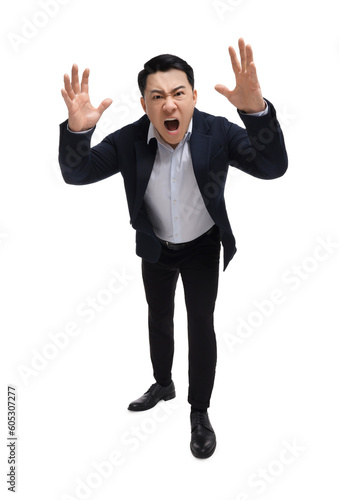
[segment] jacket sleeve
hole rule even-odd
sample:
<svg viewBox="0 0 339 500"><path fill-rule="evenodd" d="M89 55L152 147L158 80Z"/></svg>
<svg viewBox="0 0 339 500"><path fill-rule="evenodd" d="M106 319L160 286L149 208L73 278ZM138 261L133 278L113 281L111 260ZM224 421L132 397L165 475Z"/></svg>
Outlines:
<svg viewBox="0 0 339 500"><path fill-rule="evenodd" d="M238 111L239 115L244 123L246 130L235 124L230 124L227 132L228 136L229 164L251 175L261 179L274 179L283 175L287 171L288 161L283 134L276 116L276 111L272 104L265 98L269 108L267 114L259 117L247 115Z"/></svg>
<svg viewBox="0 0 339 500"><path fill-rule="evenodd" d="M59 159L60 168L65 182L69 184L82 185L96 182L106 178L119 172L117 157L116 141L119 135L119 131L109 135L98 144L92 148L90 146L91 138L94 131L95 127L89 131L80 134L70 132L67 127L68 121L64 121L60 126Z"/></svg>

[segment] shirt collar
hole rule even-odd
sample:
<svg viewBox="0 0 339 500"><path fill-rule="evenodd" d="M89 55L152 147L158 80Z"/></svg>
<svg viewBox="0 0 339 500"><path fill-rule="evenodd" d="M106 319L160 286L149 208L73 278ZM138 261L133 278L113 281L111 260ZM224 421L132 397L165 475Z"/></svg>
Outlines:
<svg viewBox="0 0 339 500"><path fill-rule="evenodd" d="M159 134L157 130L154 126L152 122L150 122L148 133L147 142L148 145L152 138L156 138L158 142L162 144L163 145L168 147L169 145L163 141ZM193 124L193 117L192 117L189 124L187 131L184 137L181 142L182 143L189 140L191 136Z"/></svg>

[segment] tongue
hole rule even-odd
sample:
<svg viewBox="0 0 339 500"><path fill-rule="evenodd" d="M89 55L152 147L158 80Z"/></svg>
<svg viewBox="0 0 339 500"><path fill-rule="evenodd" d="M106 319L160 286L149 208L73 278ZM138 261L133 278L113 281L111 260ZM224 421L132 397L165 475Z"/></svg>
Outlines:
<svg viewBox="0 0 339 500"><path fill-rule="evenodd" d="M179 124L178 120L170 120L165 122L166 126L169 131L174 131L178 129Z"/></svg>

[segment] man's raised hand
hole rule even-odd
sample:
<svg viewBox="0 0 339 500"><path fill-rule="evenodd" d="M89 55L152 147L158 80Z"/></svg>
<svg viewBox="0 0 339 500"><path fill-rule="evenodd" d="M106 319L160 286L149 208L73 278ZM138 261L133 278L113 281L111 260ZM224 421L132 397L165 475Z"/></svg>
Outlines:
<svg viewBox="0 0 339 500"><path fill-rule="evenodd" d="M65 88L61 90L62 95L67 106L69 115L68 122L69 129L75 132L78 132L89 129L95 126L102 114L112 103L112 99L108 98L102 101L98 108L93 107L90 101L88 91L89 70L87 67L82 74L81 86L79 85L78 68L76 64L73 64L72 69L72 80L66 73L64 76L64 84Z"/></svg>
<svg viewBox="0 0 339 500"><path fill-rule="evenodd" d="M256 69L253 59L253 53L250 45L245 45L244 39L240 38L238 42L240 55L241 65L237 57L235 49L233 47L229 47L229 52L234 73L236 80L236 85L233 91L229 90L226 86L219 84L215 86L216 90L223 95L235 106L240 110L249 113L253 113L262 111L265 109L266 105L262 95L261 90L257 76Z"/></svg>

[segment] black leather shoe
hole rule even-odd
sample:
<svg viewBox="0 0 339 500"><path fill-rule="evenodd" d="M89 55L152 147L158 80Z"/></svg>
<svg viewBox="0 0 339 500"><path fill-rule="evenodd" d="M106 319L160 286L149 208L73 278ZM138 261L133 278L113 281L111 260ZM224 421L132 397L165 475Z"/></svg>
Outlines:
<svg viewBox="0 0 339 500"><path fill-rule="evenodd" d="M163 387L157 383L153 384L145 394L138 399L130 403L128 410L135 411L144 411L150 409L155 406L158 402L162 400L166 401L172 399L176 396L173 380L170 385L166 387Z"/></svg>
<svg viewBox="0 0 339 500"><path fill-rule="evenodd" d="M191 422L191 432L192 430L190 448L193 455L197 458L208 458L214 453L216 446L216 437L214 431L212 427L207 413L208 412L192 412L190 416Z"/></svg>

